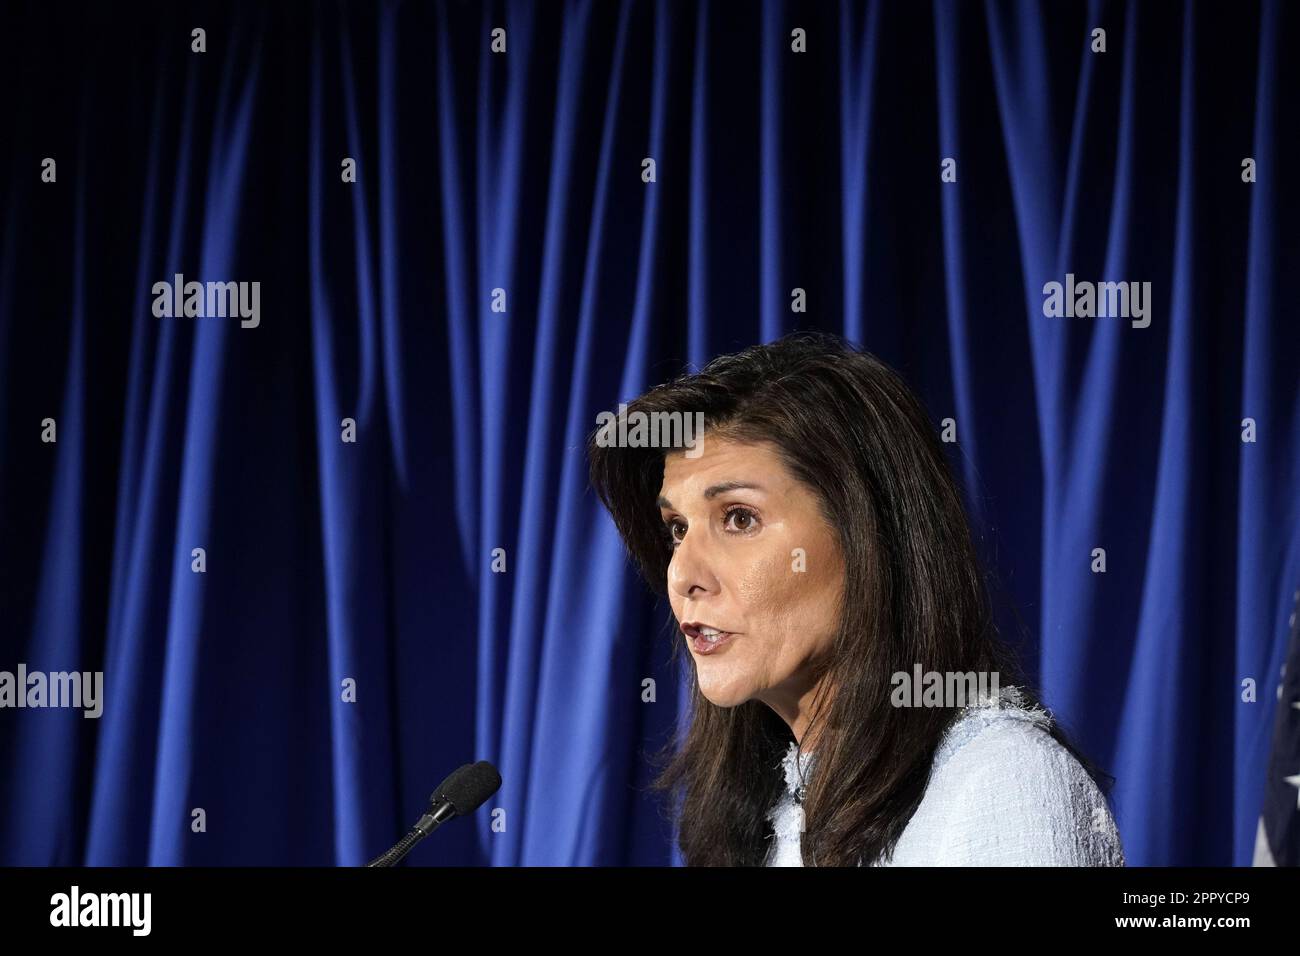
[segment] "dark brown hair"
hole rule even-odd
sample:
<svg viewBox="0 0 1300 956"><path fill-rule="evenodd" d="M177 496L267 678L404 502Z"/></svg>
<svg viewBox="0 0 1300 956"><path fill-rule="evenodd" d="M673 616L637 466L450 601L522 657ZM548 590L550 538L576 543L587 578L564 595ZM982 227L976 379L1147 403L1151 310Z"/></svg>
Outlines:
<svg viewBox="0 0 1300 956"><path fill-rule="evenodd" d="M802 332L714 359L702 370L651 389L628 405L625 412L702 414L708 436L772 443L789 471L815 494L840 547L845 566L844 599L832 652L815 677L824 677L814 711L818 757L808 784L801 851L806 865L848 865L888 858L925 792L935 750L957 712L943 707L894 707L890 676L920 663L925 671L997 673L1000 686L1018 686L1027 706L1039 702L996 630L962 500L928 415L897 374L872 355L825 333ZM727 709L709 703L692 678L691 716L684 738L669 745L655 787L678 797L679 844L687 865L761 865L768 851L772 828L765 816L785 785L778 766L793 737L786 722L756 699ZM663 478L663 447L606 447L593 432L588 444L591 482L648 583L663 594L672 549L655 501ZM1106 790L1103 778L1053 720L1050 732ZM674 659L684 643L675 631Z"/></svg>

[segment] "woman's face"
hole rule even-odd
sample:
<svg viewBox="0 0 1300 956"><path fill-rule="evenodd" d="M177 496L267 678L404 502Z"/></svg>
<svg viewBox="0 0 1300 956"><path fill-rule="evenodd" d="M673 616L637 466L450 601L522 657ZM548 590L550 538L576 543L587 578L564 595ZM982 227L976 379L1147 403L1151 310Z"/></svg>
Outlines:
<svg viewBox="0 0 1300 956"><path fill-rule="evenodd" d="M828 651L837 625L845 572L837 538L825 520L812 491L792 476L771 444L734 441L705 435L700 456L688 459L682 451L666 454L659 506L668 534L675 543L666 578L671 605L695 661L701 694L716 706L731 707L755 698L770 704L800 734L813 688L809 666ZM727 633L710 649L697 634L699 625Z"/></svg>

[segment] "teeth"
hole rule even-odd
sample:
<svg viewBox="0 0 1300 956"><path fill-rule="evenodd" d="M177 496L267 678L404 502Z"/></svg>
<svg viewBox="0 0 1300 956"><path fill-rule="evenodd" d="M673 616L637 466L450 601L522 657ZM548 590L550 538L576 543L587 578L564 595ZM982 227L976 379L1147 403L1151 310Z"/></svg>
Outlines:
<svg viewBox="0 0 1300 956"><path fill-rule="evenodd" d="M700 627L699 632L702 636L709 637L715 637L720 636L723 632L711 627Z"/></svg>

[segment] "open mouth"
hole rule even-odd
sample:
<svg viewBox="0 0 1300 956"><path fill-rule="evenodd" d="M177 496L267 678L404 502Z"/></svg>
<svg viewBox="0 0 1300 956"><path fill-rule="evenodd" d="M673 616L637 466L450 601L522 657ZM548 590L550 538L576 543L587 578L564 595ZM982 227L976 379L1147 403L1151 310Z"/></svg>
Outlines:
<svg viewBox="0 0 1300 956"><path fill-rule="evenodd" d="M686 637L692 649L696 654L705 655L712 654L728 644L736 634L699 622L686 622L681 625L681 631Z"/></svg>

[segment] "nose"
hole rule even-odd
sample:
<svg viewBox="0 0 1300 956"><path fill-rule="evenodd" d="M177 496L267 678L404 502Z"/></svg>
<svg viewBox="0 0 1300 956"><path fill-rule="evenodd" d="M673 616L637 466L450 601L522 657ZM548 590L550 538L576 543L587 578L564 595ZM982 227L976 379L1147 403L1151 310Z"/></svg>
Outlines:
<svg viewBox="0 0 1300 956"><path fill-rule="evenodd" d="M674 551L668 567L668 584L673 592L687 599L699 599L719 591L719 582L714 570L714 557L710 551L707 538L699 534L693 535L688 531L682 538Z"/></svg>

